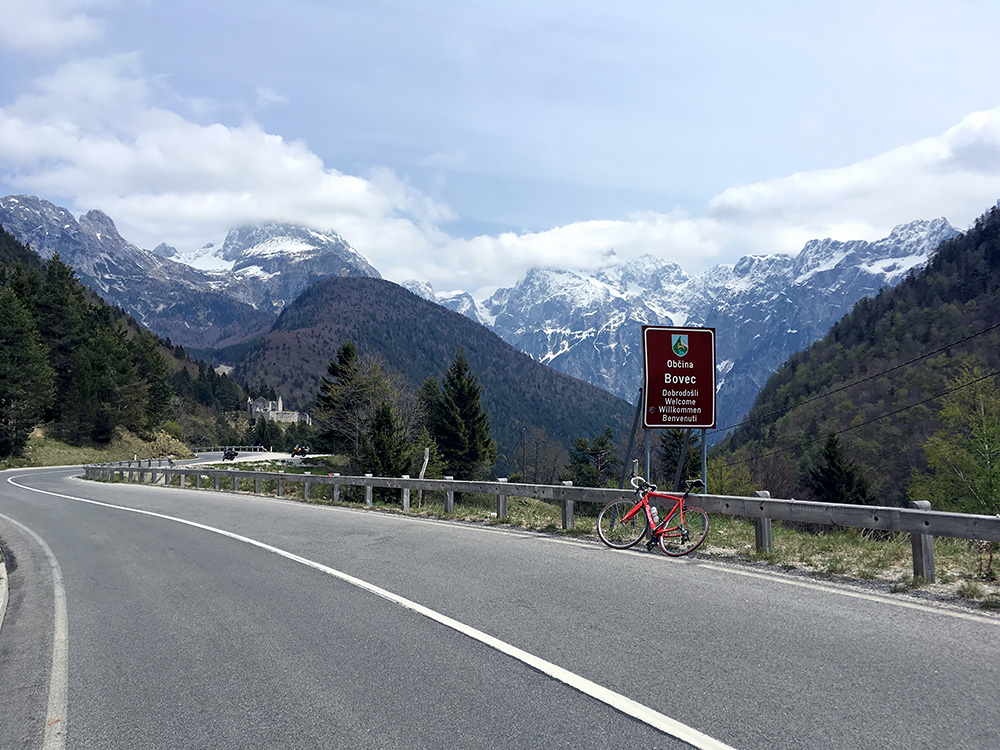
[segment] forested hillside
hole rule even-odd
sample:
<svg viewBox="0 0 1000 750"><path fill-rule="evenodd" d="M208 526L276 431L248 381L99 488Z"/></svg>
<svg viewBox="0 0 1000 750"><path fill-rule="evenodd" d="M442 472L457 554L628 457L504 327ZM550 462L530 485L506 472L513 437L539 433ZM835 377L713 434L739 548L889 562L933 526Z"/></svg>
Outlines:
<svg viewBox="0 0 1000 750"><path fill-rule="evenodd" d="M618 436L628 428L632 408L625 402L596 387L548 368L503 342L499 337L463 316L426 301L392 283L377 279L330 278L313 285L282 313L270 334L241 358L232 375L245 384L263 382L286 395L286 402L294 408L310 408L328 365L342 344L350 340L361 354L380 357L387 370L399 372L415 391L428 377L441 378L461 347L471 368L483 385L483 403L501 452L509 452L521 439L522 431L540 428L568 447L576 437L597 435L610 425Z"/></svg>
<svg viewBox="0 0 1000 750"><path fill-rule="evenodd" d="M188 358L182 349L149 333L119 309L108 306L79 283L73 270L56 256L44 263L35 253L0 228L0 459L21 454L34 427L44 425L49 434L75 445L99 445L108 443L120 429L145 437L165 427L176 437L195 442L219 437L220 412L242 410L246 396L235 382Z"/></svg>
<svg viewBox="0 0 1000 750"><path fill-rule="evenodd" d="M755 483L777 496L811 498L809 471L830 458L825 452L831 434L872 490L871 498L881 504L898 504L917 496L931 500L934 508L982 512L992 507L1000 510L1000 468L997 375L1000 370L1000 209L993 208L965 233L943 243L928 266L892 290L860 301L821 341L790 358L761 391L744 425L720 446L717 456L722 465L749 467ZM974 499L984 489L994 500Z"/></svg>

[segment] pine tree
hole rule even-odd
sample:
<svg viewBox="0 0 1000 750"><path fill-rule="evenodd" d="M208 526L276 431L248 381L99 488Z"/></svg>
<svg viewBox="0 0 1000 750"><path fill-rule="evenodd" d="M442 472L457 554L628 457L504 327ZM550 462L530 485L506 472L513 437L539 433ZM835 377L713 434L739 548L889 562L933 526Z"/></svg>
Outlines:
<svg viewBox="0 0 1000 750"><path fill-rule="evenodd" d="M574 484L581 486L599 487L615 482L622 463L614 443L613 431L608 426L602 433L591 440L584 438L576 439L570 452L569 473Z"/></svg>
<svg viewBox="0 0 1000 750"><path fill-rule="evenodd" d="M87 334L88 312L89 306L84 295L83 288L76 279L74 269L62 262L57 253L46 264L45 273L35 306L35 313L41 338L49 347L49 360L56 373L56 388L57 396L47 417L56 420L60 415L62 406L68 403L66 396L72 377L71 370L74 356Z"/></svg>
<svg viewBox="0 0 1000 750"><path fill-rule="evenodd" d="M874 497L861 468L856 462L846 457L839 439L835 434L830 434L819 456L819 461L808 469L804 484L813 494L816 501L820 502L867 505L874 504Z"/></svg>
<svg viewBox="0 0 1000 750"><path fill-rule="evenodd" d="M391 477L398 477L405 473L409 462L408 447L402 427L398 418L389 402L384 402L375 409L369 428L363 438L361 461L363 470L376 476Z"/></svg>
<svg viewBox="0 0 1000 750"><path fill-rule="evenodd" d="M145 412L145 427L151 430L160 426L172 413L171 401L173 393L167 374L165 362L157 347L156 340L150 335L140 333L128 341L131 357L136 366L139 377L146 381L148 389L148 398Z"/></svg>
<svg viewBox="0 0 1000 750"><path fill-rule="evenodd" d="M677 476L677 467L685 442L685 429L666 429L661 432L658 449L656 455L662 474L662 483L677 490L673 485L674 481ZM685 480L700 476L701 472L701 439L695 431L691 430L687 440L684 462L680 477L680 482L682 487Z"/></svg>
<svg viewBox="0 0 1000 750"><path fill-rule="evenodd" d="M488 416L481 406L482 389L479 380L471 371L464 353L460 348L440 384L432 378L425 382L418 395L424 406L428 428L433 436L450 475L463 479L477 479L485 477L496 460L496 445L491 437Z"/></svg>
<svg viewBox="0 0 1000 750"><path fill-rule="evenodd" d="M381 404L395 402L396 395L378 362L362 360L352 342L345 342L338 351L336 360L330 362L327 369L329 377L322 379L316 402L315 417L318 445L325 450L345 455L350 459L352 472L360 469L365 438L370 428L376 411Z"/></svg>
<svg viewBox="0 0 1000 750"><path fill-rule="evenodd" d="M11 289L0 289L0 456L7 457L21 455L32 430L41 420L54 398L54 373L48 362L47 352L40 340L34 320Z"/></svg>

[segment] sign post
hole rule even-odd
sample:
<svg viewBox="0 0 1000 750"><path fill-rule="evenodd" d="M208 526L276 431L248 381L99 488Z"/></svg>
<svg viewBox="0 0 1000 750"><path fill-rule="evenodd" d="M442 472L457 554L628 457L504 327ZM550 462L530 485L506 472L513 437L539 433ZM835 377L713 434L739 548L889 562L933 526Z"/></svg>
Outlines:
<svg viewBox="0 0 1000 750"><path fill-rule="evenodd" d="M716 401L715 328L699 328L644 326L642 330L643 344L643 427L647 429L678 428L714 428L716 424Z"/></svg>
<svg viewBox="0 0 1000 750"><path fill-rule="evenodd" d="M643 377L642 400L643 426L645 430L671 428L691 429L702 428L702 479L707 490L707 455L706 430L716 426L716 387L715 332L714 328L696 328L643 326ZM649 474L649 431L646 435L647 455L647 478ZM677 472L679 477L684 457L683 452L679 459ZM686 432L684 448L686 453L689 432Z"/></svg>

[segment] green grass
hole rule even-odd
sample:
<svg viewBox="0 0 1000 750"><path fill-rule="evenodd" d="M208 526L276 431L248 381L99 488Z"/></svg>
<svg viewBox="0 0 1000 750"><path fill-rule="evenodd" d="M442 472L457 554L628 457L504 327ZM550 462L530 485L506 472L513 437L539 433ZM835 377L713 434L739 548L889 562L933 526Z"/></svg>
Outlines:
<svg viewBox="0 0 1000 750"><path fill-rule="evenodd" d="M751 520L721 515L711 515L708 539L697 554L742 559L823 577L888 582L891 592L902 593L925 587L927 582L913 577L910 535L903 533L888 534L858 529L833 529L820 533L805 532L774 522L772 527L773 549L756 551L754 526ZM563 530L560 505L531 498L508 496L507 518L498 518L496 496L470 493L457 494L454 513L444 513L444 492L425 491L422 501L415 490L410 494L410 513L414 515L506 526L541 532L596 539L595 525L597 505L577 503L573 529ZM982 609L1000 609L1000 589L995 585L996 577L979 576L979 565L986 562L967 540L940 538L935 540L935 570L938 583L951 586L953 595L980 602ZM340 458L310 457L297 466L276 461L223 463L216 467L246 470L285 471L284 497L302 500L302 476L306 471L318 476L344 472L345 465ZM399 491L375 491L374 507L379 510L402 513ZM364 490L359 487L341 487L339 505L364 507ZM312 484L310 503L332 505L332 489L329 485ZM277 495L277 483L273 478L261 481L262 494ZM239 491L253 492L253 479L241 480ZM220 486L227 490L232 485L224 479Z"/></svg>
<svg viewBox="0 0 1000 750"><path fill-rule="evenodd" d="M23 457L0 460L0 469L35 466L53 466L76 465L91 463L107 463L132 459L136 455L142 459L163 457L169 455L182 458L194 456L190 450L180 442L162 432L150 440L145 440L125 431L118 431L108 446L76 446L45 436L36 430L29 439Z"/></svg>

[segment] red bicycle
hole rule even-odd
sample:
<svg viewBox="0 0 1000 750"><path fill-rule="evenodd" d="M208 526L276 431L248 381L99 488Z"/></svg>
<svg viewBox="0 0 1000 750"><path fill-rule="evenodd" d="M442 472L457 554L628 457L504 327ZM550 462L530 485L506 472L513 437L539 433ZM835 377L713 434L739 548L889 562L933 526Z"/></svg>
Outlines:
<svg viewBox="0 0 1000 750"><path fill-rule="evenodd" d="M701 479L689 480L684 494L680 496L656 492L656 486L648 483L640 477L632 477L631 484L640 497L638 502L623 498L608 503L599 513L597 523L598 537L607 545L616 549L628 549L639 543L650 530L650 538L646 546L649 551L658 544L664 554L676 557L686 555L699 547L707 536L709 525L708 515L700 508L687 505L687 499L692 489L705 487ZM674 505L662 520L658 519L657 509L650 499L663 498Z"/></svg>

